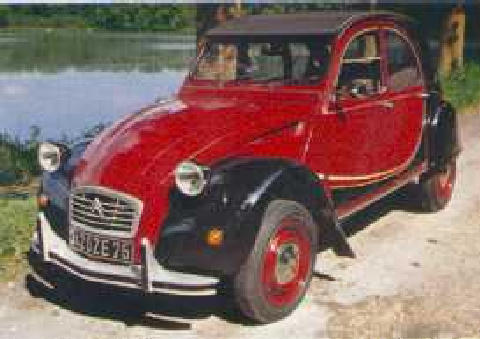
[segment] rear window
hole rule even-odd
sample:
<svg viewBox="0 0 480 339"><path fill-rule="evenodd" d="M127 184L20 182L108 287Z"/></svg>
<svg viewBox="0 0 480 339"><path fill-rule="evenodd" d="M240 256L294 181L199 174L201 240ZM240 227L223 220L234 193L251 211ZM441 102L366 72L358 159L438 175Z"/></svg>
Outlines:
<svg viewBox="0 0 480 339"><path fill-rule="evenodd" d="M411 47L406 40L394 32L389 31L387 34L388 62L389 82L389 87L393 90L399 91L412 86L419 86L423 83L419 66L416 58Z"/></svg>

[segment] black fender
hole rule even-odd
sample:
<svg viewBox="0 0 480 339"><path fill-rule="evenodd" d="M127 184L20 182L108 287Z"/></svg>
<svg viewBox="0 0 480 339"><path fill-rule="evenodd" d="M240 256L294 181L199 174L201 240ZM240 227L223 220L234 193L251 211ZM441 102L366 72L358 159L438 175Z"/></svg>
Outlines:
<svg viewBox="0 0 480 339"><path fill-rule="evenodd" d="M176 270L203 272L222 276L231 275L238 271L252 249L265 209L269 202L275 199L295 200L308 209L320 229L321 248L332 247L338 254L353 256L352 252L341 229L336 221L333 204L323 184L314 173L303 166L283 159L261 158L242 158L226 160L212 167L208 177L208 184L203 194L198 197L186 197L175 189L171 190L169 215L161 227L160 237L156 250L156 257L163 265ZM213 227L222 229L224 233L224 243L217 248L209 247L204 240L206 232Z"/></svg>
<svg viewBox="0 0 480 339"><path fill-rule="evenodd" d="M443 169L446 164L456 157L457 157L461 150L458 127L458 120L456 110L451 104L446 101L433 99L431 102L430 114L428 118L428 125L429 129L428 138L428 153L429 167L432 172Z"/></svg>
<svg viewBox="0 0 480 339"><path fill-rule="evenodd" d="M69 222L68 217L70 189L71 185L71 181L74 169L82 155L88 144L88 141L82 141L67 149L66 157L58 170L53 173L43 171L41 178L41 183L39 189L39 194L43 193L49 197L49 205L41 210L49 221L54 232L64 240L68 240L68 226Z"/></svg>

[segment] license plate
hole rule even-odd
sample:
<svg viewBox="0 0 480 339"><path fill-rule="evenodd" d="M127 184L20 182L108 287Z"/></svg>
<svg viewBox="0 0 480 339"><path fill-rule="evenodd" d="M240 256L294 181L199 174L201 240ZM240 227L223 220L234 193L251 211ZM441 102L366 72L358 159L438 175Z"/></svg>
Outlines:
<svg viewBox="0 0 480 339"><path fill-rule="evenodd" d="M69 233L69 240L70 246L73 250L91 258L109 261L112 261L124 263L130 263L132 258L132 243L130 239L125 239L106 236L86 231L77 227L71 227Z"/></svg>

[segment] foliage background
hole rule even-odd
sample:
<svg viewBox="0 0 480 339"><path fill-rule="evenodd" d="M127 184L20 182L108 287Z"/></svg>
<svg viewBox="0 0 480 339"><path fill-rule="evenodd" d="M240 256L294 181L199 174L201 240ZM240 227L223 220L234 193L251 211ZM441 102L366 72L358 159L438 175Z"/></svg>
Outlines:
<svg viewBox="0 0 480 339"><path fill-rule="evenodd" d="M0 26L19 27L48 27L91 28L113 30L173 31L191 28L195 13L195 7L187 5L75 5L66 5L38 4L36 5L6 5L0 6Z"/></svg>

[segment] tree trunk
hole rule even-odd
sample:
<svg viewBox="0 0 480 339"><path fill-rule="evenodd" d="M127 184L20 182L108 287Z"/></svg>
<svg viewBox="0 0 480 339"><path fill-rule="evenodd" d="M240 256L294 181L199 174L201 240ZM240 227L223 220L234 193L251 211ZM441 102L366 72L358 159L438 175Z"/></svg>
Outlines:
<svg viewBox="0 0 480 339"><path fill-rule="evenodd" d="M463 66L463 57L465 29L465 9L461 6L456 6L447 17L445 22L441 41L439 63L438 62L439 69L439 73L444 76L448 76L452 70Z"/></svg>
<svg viewBox="0 0 480 339"><path fill-rule="evenodd" d="M197 4L196 22L197 34L197 51L199 51L204 43L204 34L210 29L232 18L241 16L243 13L240 0L235 0L234 2L225 4L220 3L218 4L213 3L209 4L201 3Z"/></svg>

